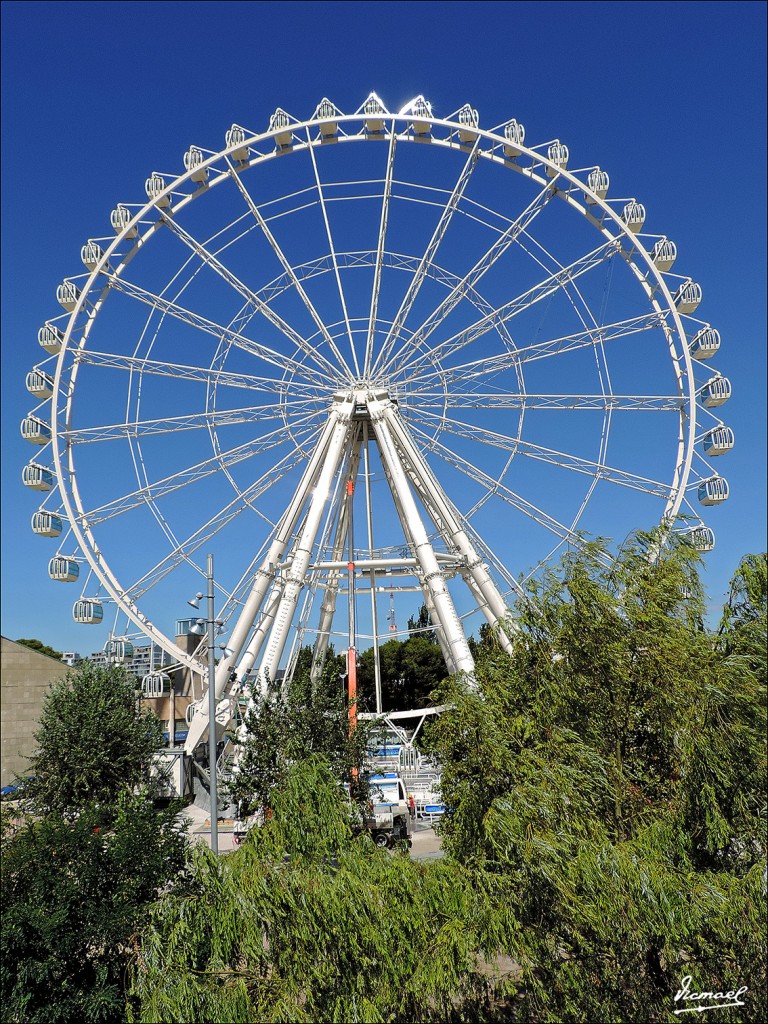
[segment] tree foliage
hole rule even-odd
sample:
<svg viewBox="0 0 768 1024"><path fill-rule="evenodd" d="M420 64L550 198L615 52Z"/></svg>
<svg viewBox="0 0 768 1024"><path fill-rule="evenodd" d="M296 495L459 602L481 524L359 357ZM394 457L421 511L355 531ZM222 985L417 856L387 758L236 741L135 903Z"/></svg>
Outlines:
<svg viewBox="0 0 768 1024"><path fill-rule="evenodd" d="M164 746L161 723L150 710L139 711L135 679L121 666L99 667L89 662L82 662L62 680L53 684L44 701L35 738L36 744L22 787L24 799L36 813L51 811L74 812L89 803L111 804L124 789L150 783L150 764L153 753Z"/></svg>
<svg viewBox="0 0 768 1024"><path fill-rule="evenodd" d="M422 605L416 617L408 618L408 629L414 632L404 642L393 638L380 645L379 653L383 709L388 711L426 707L432 704L431 694L439 684L446 679L446 667L426 605ZM358 683L362 701L366 710L375 710L375 678L374 653L372 647L362 653L359 660Z"/></svg>
<svg viewBox="0 0 768 1024"><path fill-rule="evenodd" d="M321 755L326 758L339 783L351 783L365 762L371 725L359 721L356 731L350 736L349 707L341 676L343 661L330 649L319 678L314 683L311 676L312 650L306 647L301 650L292 678L286 687L281 681L270 681L266 694L254 694L253 703L244 720L246 736L236 770L227 787L230 797L250 810L271 808L273 790L282 783L295 763L310 755Z"/></svg>
<svg viewBox="0 0 768 1024"><path fill-rule="evenodd" d="M471 876L456 863L441 862L419 865L407 857L378 850L366 835L353 837L347 807L328 762L317 754L291 765L272 794L273 815L242 848L219 863L204 850L195 851L193 891L162 897L154 911L153 922L135 959L133 991L140 1003L135 1021L244 1021L349 1022L484 1020L491 1004L483 948L496 948L495 923L473 891Z"/></svg>
<svg viewBox="0 0 768 1024"><path fill-rule="evenodd" d="M703 601L694 552L686 544L671 544L659 554L659 538L640 535L611 561L600 544L570 555L519 604L516 619L520 629L510 658L487 635L480 649L475 693L453 680L440 695L451 707L431 729L428 742L443 766L442 794L451 811L442 825L444 849L481 875L498 877L507 888L533 969L521 1005L522 1020L671 1020L671 998L683 975L692 974L699 990L725 990L747 984L752 992L749 1020L765 1016L765 676L755 666L762 662L734 656L734 638L722 643L703 629ZM765 651L765 611L751 596L732 627L758 623Z"/></svg>
<svg viewBox="0 0 768 1024"><path fill-rule="evenodd" d="M52 658L58 661L62 659L62 653L47 645L35 638L18 638L16 643L27 647L37 652Z"/></svg>
<svg viewBox="0 0 768 1024"><path fill-rule="evenodd" d="M29 816L13 828L6 821L2 852L2 929L0 933L0 991L3 1020L16 1024L111 1024L126 1019L125 974L135 936L145 922L147 909L162 890L184 875L188 843L176 806L157 812L149 798L150 756L162 741L158 720L138 713L134 684L120 668L100 669L85 663L50 690L44 704L31 769L34 775L22 788Z"/></svg>

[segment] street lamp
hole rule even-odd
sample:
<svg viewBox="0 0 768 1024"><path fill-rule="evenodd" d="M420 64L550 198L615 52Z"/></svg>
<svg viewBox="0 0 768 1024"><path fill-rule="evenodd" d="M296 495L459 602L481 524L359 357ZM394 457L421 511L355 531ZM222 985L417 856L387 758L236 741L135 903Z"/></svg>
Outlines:
<svg viewBox="0 0 768 1024"><path fill-rule="evenodd" d="M225 656L230 656L233 652L223 644L216 644L216 634L222 632L223 624L214 617L214 590L213 557L210 553L207 557L207 619L198 619L196 624L190 628L190 632L201 636L207 626L208 670L209 757L209 779L211 834L211 848L217 855L219 851L218 838L217 750L216 731L215 655L217 646L223 649ZM204 594L198 593L188 603L197 610Z"/></svg>

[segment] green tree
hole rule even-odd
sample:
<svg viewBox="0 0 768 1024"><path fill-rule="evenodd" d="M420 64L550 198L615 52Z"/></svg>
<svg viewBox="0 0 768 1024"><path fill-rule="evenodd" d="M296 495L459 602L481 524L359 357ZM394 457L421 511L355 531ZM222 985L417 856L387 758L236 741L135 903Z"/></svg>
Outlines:
<svg viewBox="0 0 768 1024"><path fill-rule="evenodd" d="M758 814L765 809L765 710L757 675L747 662L739 663L702 628L703 602L695 554L685 543L671 543L659 553L659 537L638 535L612 560L598 543L570 555L517 605L518 632L511 658L488 644L477 666L477 692L451 680L440 696L451 707L430 730L428 742L443 766L442 795L450 810L442 826L444 849L474 870L480 887L493 877L516 909L506 951L532 965L518 1008L521 1020L672 1020L672 998L683 976L691 974L699 991L750 986L749 1012L723 1011L732 1021L765 1017L765 827Z"/></svg>
<svg viewBox="0 0 768 1024"><path fill-rule="evenodd" d="M150 759L162 740L158 720L138 712L134 684L121 669L98 669L86 663L51 689L44 703L37 739L38 748L31 760L32 779L22 788L29 816L20 828L6 830L2 851L2 897L4 910L0 935L0 991L3 1020L17 1024L112 1024L126 1019L125 974L135 936L145 922L148 907L162 891L184 877L188 843L176 806L157 812L150 799Z"/></svg>
<svg viewBox="0 0 768 1024"><path fill-rule="evenodd" d="M327 759L339 783L351 783L358 778L365 761L371 724L360 720L354 733L350 734L349 704L340 677L344 662L330 648L319 678L313 682L311 674L312 650L307 646L301 650L292 678L286 687L281 681L271 682L265 694L256 694L244 722L247 735L238 763L237 770L228 784L228 794L249 810L271 807L273 789L280 785L293 765L310 755L322 755Z"/></svg>
<svg viewBox="0 0 768 1024"><path fill-rule="evenodd" d="M165 745L160 722L150 710L138 711L137 682L122 666L98 667L89 662L82 662L62 680L53 684L45 698L35 739L37 745L22 785L22 795L34 812L75 812L90 803L112 804L121 791L150 783L152 754Z"/></svg>
<svg viewBox="0 0 768 1024"><path fill-rule="evenodd" d="M19 638L16 642L37 652L60 661L62 657L62 652L57 651L48 645L44 644L39 640L34 638Z"/></svg>
<svg viewBox="0 0 768 1024"><path fill-rule="evenodd" d="M195 851L191 892L164 895L155 908L151 930L145 932L134 962L134 992L139 1002L134 1021L306 1022L389 1021L449 1022L512 1019L489 1016L493 1008L486 970L498 939L486 895L474 892L471 876L457 864L445 862L422 864L376 849L367 836L353 836L347 808L327 760L313 755L291 765L272 792L273 815L235 854L218 862L205 850Z"/></svg>

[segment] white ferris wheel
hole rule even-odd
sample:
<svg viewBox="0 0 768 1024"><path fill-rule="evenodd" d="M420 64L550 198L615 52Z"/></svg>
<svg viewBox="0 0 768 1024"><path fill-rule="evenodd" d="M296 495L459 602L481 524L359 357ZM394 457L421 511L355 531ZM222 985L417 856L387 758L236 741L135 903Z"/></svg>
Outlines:
<svg viewBox="0 0 768 1024"><path fill-rule="evenodd" d="M58 541L47 574L77 590L73 618L91 625L114 613L113 636L144 635L198 673L201 660L176 645L173 626L180 604L205 573L205 554L215 550L218 612L232 634L215 676L224 722L234 688L290 669L301 645L312 645L317 669L330 645L377 649L391 631L381 624L389 594L414 591L429 610L448 670L472 672L468 635L483 620L504 628L510 595L561 550L589 534L620 537L639 525L667 522L705 552L715 545L698 509L725 501L729 486L711 462L734 446L733 432L718 417L732 386L706 362L720 349L718 330L695 317L702 288L676 271L674 241L645 228L646 208L633 197L614 198L607 173L595 165L571 169L568 148L559 139L532 144L515 119L487 131L470 105L441 118L421 96L394 113L374 93L351 115L324 99L305 121L277 109L263 132L232 125L221 149L189 148L180 174L154 171L145 182L146 198L112 210L110 237L90 239L81 249L84 270L59 285L56 298L64 311L39 329L41 357L26 379L35 402L20 429L38 451L23 471L23 484L46 495L31 520L34 533ZM202 699L187 742L193 748L208 726Z"/></svg>

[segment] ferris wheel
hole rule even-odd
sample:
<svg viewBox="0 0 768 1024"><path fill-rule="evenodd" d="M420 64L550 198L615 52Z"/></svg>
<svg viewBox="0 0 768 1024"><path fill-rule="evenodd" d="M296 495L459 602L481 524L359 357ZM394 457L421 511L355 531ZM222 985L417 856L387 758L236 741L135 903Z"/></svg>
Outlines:
<svg viewBox="0 0 768 1024"><path fill-rule="evenodd" d="M261 682L289 669L302 645L312 644L317 668L330 645L375 648L390 637L385 595L413 592L428 608L449 671L473 672L468 636L481 620L499 627L500 641L509 646L508 604L523 580L587 534L620 537L639 525L664 522L705 552L715 545L699 509L726 501L729 486L711 462L734 447L734 433L718 416L732 385L707 363L720 347L718 330L695 316L702 288L677 272L675 242L645 226L646 210L634 197L614 198L608 174L597 166L576 167L560 139L531 143L517 119L485 130L470 105L439 118L421 95L394 113L373 92L355 113L345 114L326 98L304 121L278 108L263 131L232 125L220 150L193 146L183 155L183 173L153 172L145 182L146 199L114 208L109 236L89 239L82 249L83 271L63 281L55 295L63 311L40 328L41 357L26 378L36 404L21 423L21 435L39 449L23 470L23 483L46 496L31 520L34 533L56 541L47 575L74 588L74 621L97 625L114 613L113 636L137 631L165 649L176 662L200 673L200 659L177 644L173 625L179 606L205 573L205 553L216 551L218 614L232 632L214 684L221 700L245 680ZM203 701L187 745L194 746L207 726Z"/></svg>

